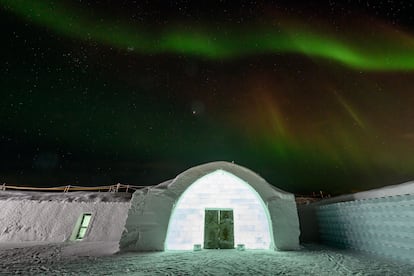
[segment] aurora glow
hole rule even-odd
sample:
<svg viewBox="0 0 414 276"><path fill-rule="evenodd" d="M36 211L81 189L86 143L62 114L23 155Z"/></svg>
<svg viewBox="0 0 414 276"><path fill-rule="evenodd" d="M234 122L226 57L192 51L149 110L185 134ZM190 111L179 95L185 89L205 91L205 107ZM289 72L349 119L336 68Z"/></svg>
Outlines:
<svg viewBox="0 0 414 276"><path fill-rule="evenodd" d="M56 2L0 0L4 7L28 20L70 37L86 40L92 40L125 50L132 50L139 54L150 55L168 53L190 55L214 60L221 59L233 59L247 56L270 53L294 53L331 60L356 69L373 70L414 70L414 36L404 38L392 36L385 37L387 43L383 43L383 35L366 39L363 44L354 39L341 38L337 36L302 27L286 26L281 29L263 26L250 26L246 29L226 27L218 32L207 26L203 28L193 27L170 27L165 30L147 32L138 26L121 25L113 23L104 23L85 16L79 11L73 10Z"/></svg>
<svg viewBox="0 0 414 276"><path fill-rule="evenodd" d="M109 0L13 1L0 0L0 18L3 37L1 56L0 84L2 99L0 103L0 171L1 181L12 184L45 186L114 184L118 182L145 185L160 183L197 164L220 160L231 161L252 169L274 185L291 192L306 193L322 190L333 193L342 193L399 183L414 179L414 71L413 4L383 3L377 6L343 5L333 2L327 6L303 0L305 9L295 2L276 5L271 1L265 5L250 2L236 8L231 2L215 3L205 1L203 6L189 3L145 1L138 2Z"/></svg>

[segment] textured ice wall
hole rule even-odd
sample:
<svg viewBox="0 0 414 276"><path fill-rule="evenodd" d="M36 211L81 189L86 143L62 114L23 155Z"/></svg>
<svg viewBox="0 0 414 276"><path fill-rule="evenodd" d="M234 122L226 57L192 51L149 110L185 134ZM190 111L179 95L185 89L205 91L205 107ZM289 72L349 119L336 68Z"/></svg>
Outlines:
<svg viewBox="0 0 414 276"><path fill-rule="evenodd" d="M84 241L119 241L124 227L130 202L72 202L50 201L20 200L0 200L0 242L24 242L33 241L56 242L65 242L70 238L77 221L83 213L92 213L92 218Z"/></svg>
<svg viewBox="0 0 414 276"><path fill-rule="evenodd" d="M128 217L125 226L125 230L120 241L120 249L124 251L161 251L165 249L165 241L170 218L174 205L189 186L199 179L209 174L218 170L223 170L236 176L247 183L259 194L268 210L272 224L274 244L278 250L295 250L299 249L299 223L297 210L294 195L276 188L267 183L264 179L246 168L227 162L213 162L194 167L188 170L179 175L174 179L158 185L137 191L133 195L131 202L131 207L128 212Z"/></svg>
<svg viewBox="0 0 414 276"><path fill-rule="evenodd" d="M263 203L259 195L245 182L239 178L222 170L218 170L199 179L188 188L183 195L174 210L167 233L166 249L183 250L191 250L194 244L201 244L203 248L204 238L204 216L206 208L228 208L234 211L234 244L245 244L246 249L268 249L273 247L271 237L270 222Z"/></svg>
<svg viewBox="0 0 414 276"><path fill-rule="evenodd" d="M414 194L409 194L405 195L396 195L378 198L373 198L342 202L319 206L316 209L321 240L325 243L337 247L350 248L405 261L414 262Z"/></svg>

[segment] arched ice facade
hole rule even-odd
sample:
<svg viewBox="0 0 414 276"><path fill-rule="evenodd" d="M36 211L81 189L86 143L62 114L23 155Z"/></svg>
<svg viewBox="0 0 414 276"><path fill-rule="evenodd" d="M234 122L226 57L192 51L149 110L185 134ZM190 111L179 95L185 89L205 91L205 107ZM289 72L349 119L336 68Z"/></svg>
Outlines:
<svg viewBox="0 0 414 276"><path fill-rule="evenodd" d="M294 195L271 186L262 178L250 170L232 163L224 162L214 162L191 168L170 181L135 192L131 201L131 205L123 234L120 243L120 249L125 251L192 250L193 246L199 244L203 249L205 242L205 215L208 210L232 210L234 245L243 244L246 249L267 249L294 250L299 248L299 224Z"/></svg>

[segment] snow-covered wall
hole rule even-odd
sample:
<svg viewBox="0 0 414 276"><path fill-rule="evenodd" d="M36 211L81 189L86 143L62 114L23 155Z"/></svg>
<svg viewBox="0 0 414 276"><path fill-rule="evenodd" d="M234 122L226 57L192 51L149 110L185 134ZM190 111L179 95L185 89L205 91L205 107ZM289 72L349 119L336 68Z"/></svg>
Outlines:
<svg viewBox="0 0 414 276"><path fill-rule="evenodd" d="M321 242L335 247L350 248L395 259L413 261L414 251L414 181L402 184L390 186L358 193L331 198L307 205L298 206L299 215L301 226L301 242Z"/></svg>
<svg viewBox="0 0 414 276"><path fill-rule="evenodd" d="M319 224L320 238L322 242L336 247L351 248L389 257L403 260L412 261L414 254L414 194L407 195L397 195L385 197L365 199L331 204L319 206L317 209L317 216Z"/></svg>
<svg viewBox="0 0 414 276"><path fill-rule="evenodd" d="M98 195L92 200L79 200L79 197L75 198L65 198L61 194L47 197L43 195L41 200L33 200L32 196L25 196L32 199L24 199L24 196L18 197L14 197L11 195L0 197L0 242L23 242L32 241L55 242L64 242L69 240L79 219L84 213L88 213L92 214L91 220L84 241L119 241L124 227L130 203L129 201L103 201L97 200Z"/></svg>

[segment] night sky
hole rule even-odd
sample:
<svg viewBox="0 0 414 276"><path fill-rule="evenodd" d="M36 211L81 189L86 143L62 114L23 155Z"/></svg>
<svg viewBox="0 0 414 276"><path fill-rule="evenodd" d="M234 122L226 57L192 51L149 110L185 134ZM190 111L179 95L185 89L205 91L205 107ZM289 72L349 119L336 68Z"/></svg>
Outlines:
<svg viewBox="0 0 414 276"><path fill-rule="evenodd" d="M304 194L321 190L334 194L353 192L414 180L414 4L410 1L212 1L127 1L115 0L39 1L0 0L1 43L0 62L0 182L25 186L106 185L121 183L139 185L153 185L172 178L186 169L205 162L225 160L248 167L276 186L291 192Z"/></svg>

